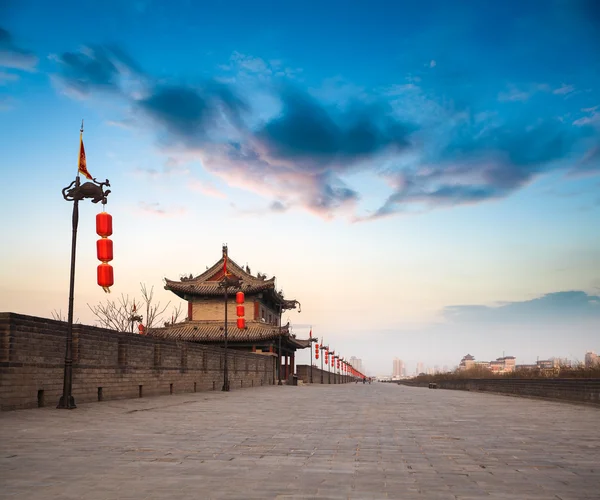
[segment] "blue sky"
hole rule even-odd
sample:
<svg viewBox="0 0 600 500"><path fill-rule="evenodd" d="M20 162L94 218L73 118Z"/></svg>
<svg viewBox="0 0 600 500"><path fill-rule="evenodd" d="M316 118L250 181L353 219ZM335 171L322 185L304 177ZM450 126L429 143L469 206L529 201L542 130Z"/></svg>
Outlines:
<svg viewBox="0 0 600 500"><path fill-rule="evenodd" d="M403 358L411 370L418 362L453 366L468 352L483 360L511 353L522 363L550 355L582 359L587 349L600 350L600 20L600 5L592 0L504 2L220 2L61 2L59 8L44 1L0 2L0 127L2 207L6 220L1 259L0 309L46 316L67 306L71 206L59 194L75 175L80 119L85 118L85 141L90 173L112 182L108 210L114 215L116 294L137 295L140 281L156 287L163 302L179 300L162 290L162 278L200 272L219 258L221 244L227 242L234 260L278 278L278 285L303 303L302 314L289 313L296 332L304 336L309 325L346 356L360 356L374 373L388 373L393 356ZM86 304L106 300L95 280L94 204L81 208L78 250L76 316L86 323L93 320Z"/></svg>

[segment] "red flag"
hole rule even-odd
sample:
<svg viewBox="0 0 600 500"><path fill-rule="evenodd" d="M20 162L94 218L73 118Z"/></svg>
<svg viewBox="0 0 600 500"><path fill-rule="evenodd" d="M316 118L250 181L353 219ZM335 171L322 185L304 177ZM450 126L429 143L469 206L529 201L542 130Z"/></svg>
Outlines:
<svg viewBox="0 0 600 500"><path fill-rule="evenodd" d="M312 327L311 327L309 335L309 338L312 339Z"/></svg>
<svg viewBox="0 0 600 500"><path fill-rule="evenodd" d="M85 151L83 142L82 137L82 132L80 132L80 146L79 153L78 168L78 172L84 175L88 179L93 179L88 170L87 169L87 165Z"/></svg>

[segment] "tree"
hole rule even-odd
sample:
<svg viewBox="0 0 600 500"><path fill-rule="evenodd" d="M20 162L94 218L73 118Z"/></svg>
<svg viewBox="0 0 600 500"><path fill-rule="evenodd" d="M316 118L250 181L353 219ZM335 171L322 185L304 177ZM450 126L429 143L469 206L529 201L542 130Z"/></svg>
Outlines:
<svg viewBox="0 0 600 500"><path fill-rule="evenodd" d="M177 323L179 318L182 314L182 307L181 302L178 307L173 309L171 319L170 321L165 321L164 324L165 327L171 326Z"/></svg>
<svg viewBox="0 0 600 500"><path fill-rule="evenodd" d="M153 304L153 291L154 287L152 286L149 292L145 284L140 284L142 296L146 306L146 323L144 326L144 330L147 332L157 324L158 324L162 315L170 304L170 300L161 310L161 306L160 302Z"/></svg>
<svg viewBox="0 0 600 500"><path fill-rule="evenodd" d="M136 315L137 309L134 298L131 302L129 296L121 294L121 297L116 300L108 299L103 303L93 306L87 304L89 308L96 317L97 321L101 327L121 332L125 332L133 329L134 322L143 320L141 316Z"/></svg>
<svg viewBox="0 0 600 500"><path fill-rule="evenodd" d="M62 310L58 310L58 312L55 308L55 310L51 312L52 318L57 321L65 322L69 321L67 315L63 316ZM75 323L79 323L79 318L78 318L73 322Z"/></svg>
<svg viewBox="0 0 600 500"><path fill-rule="evenodd" d="M142 330L147 331L160 325L163 315L171 303L170 301L163 307L160 302L154 303L154 286L149 289L145 284L140 283L142 299L136 302L135 298L131 300L129 296L121 294L121 297L116 300L107 299L105 302L94 306L87 304L89 308L95 316L97 321L102 327L120 332L133 331L136 322L144 326ZM174 308L171 317L173 325L181 315L181 304L178 308ZM145 316L138 314L145 311Z"/></svg>

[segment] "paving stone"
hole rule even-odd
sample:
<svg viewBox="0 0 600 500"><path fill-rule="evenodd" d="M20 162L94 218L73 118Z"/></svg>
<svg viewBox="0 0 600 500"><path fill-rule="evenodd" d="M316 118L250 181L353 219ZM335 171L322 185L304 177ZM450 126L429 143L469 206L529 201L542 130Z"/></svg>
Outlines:
<svg viewBox="0 0 600 500"><path fill-rule="evenodd" d="M189 394L85 404L70 412L48 408L0 413L0 498L105 500L109 499L255 499L272 498L292 500L309 499L487 499L512 500L600 498L600 410L592 407L457 391L439 391L386 384L329 386L265 387L227 393Z"/></svg>

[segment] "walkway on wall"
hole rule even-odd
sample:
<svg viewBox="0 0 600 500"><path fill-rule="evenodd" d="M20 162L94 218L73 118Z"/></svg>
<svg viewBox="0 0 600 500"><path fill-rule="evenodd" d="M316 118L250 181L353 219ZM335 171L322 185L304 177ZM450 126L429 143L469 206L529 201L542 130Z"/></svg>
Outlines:
<svg viewBox="0 0 600 500"><path fill-rule="evenodd" d="M71 498L90 500L105 498L157 499L238 498L405 498L498 498L520 500L531 498L593 498L598 492L597 456L600 445L600 409L463 391L440 391L378 383L337 385L267 386L248 391L191 393L138 399L89 403L70 411L46 408L0 413L0 471L2 495L28 499Z"/></svg>

